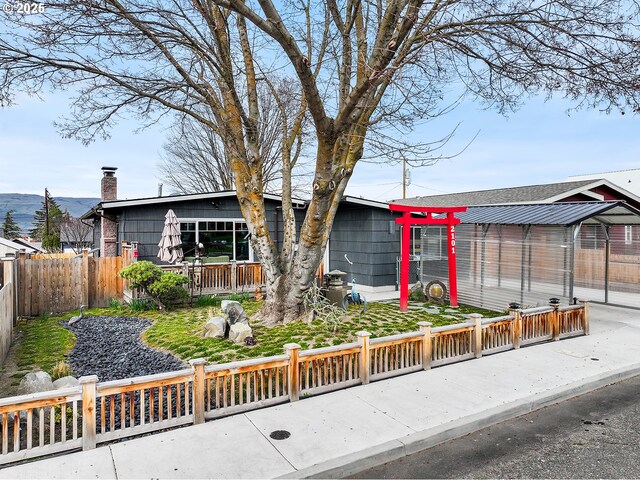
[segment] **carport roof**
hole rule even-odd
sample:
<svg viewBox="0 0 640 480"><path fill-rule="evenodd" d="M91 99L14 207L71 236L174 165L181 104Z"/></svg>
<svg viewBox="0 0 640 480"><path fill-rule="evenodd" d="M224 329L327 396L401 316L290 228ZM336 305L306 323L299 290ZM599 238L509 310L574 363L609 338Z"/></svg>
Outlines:
<svg viewBox="0 0 640 480"><path fill-rule="evenodd" d="M621 225L640 225L640 211L623 201L605 201L603 202L587 202L542 204L505 205L483 206L470 206L467 211L455 215L464 224L560 225L568 226L581 223L588 224Z"/></svg>

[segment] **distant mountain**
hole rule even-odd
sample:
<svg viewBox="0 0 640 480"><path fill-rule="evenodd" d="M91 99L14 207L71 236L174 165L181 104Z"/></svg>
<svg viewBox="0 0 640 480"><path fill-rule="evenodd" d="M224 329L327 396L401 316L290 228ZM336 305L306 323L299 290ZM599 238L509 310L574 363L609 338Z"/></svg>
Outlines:
<svg viewBox="0 0 640 480"><path fill-rule="evenodd" d="M0 225L2 224L5 215L8 210L15 210L13 216L16 222L20 227L23 233L27 233L33 226L33 218L35 211L40 209L45 196L33 194L5 193L0 193ZM54 197L62 211L68 210L71 216L78 217L85 213L92 207L101 201L99 198Z"/></svg>

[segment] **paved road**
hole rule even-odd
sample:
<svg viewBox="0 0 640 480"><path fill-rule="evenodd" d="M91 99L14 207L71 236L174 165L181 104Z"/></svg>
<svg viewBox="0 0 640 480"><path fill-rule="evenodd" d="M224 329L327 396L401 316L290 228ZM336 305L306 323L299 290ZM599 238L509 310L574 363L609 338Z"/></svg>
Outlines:
<svg viewBox="0 0 640 480"><path fill-rule="evenodd" d="M640 376L494 426L384 465L363 472L352 478L640 478Z"/></svg>

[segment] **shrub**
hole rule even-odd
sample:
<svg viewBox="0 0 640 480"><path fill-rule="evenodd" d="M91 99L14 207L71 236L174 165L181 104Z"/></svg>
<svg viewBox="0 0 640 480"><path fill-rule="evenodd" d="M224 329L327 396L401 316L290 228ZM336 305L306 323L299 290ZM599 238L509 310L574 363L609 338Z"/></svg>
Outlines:
<svg viewBox="0 0 640 480"><path fill-rule="evenodd" d="M215 307L220 306L222 299L221 297L210 295L202 295L197 298L196 305L199 307L206 307L204 306Z"/></svg>
<svg viewBox="0 0 640 480"><path fill-rule="evenodd" d="M122 306L117 298L111 298L109 302L109 307L113 309L118 309Z"/></svg>
<svg viewBox="0 0 640 480"><path fill-rule="evenodd" d="M63 361L58 361L54 366L52 370L51 376L52 380L56 380L63 377L72 375L72 370L69 364Z"/></svg>
<svg viewBox="0 0 640 480"><path fill-rule="evenodd" d="M148 291L151 296L160 300L163 304L183 301L188 298L189 293L181 286L188 282L188 278L186 276L172 272L164 272L159 279L154 282L148 287Z"/></svg>
<svg viewBox="0 0 640 480"><path fill-rule="evenodd" d="M424 292L421 288L417 288L413 290L412 290L409 296L409 300L417 302L424 302L426 299Z"/></svg>
<svg viewBox="0 0 640 480"><path fill-rule="evenodd" d="M251 296L247 293L232 293L223 298L224 299L234 301L241 303L245 302L250 300Z"/></svg>
<svg viewBox="0 0 640 480"><path fill-rule="evenodd" d="M137 298L132 300L129 304L130 309L136 312L140 312L150 310L157 309L157 305L151 301L144 299Z"/></svg>
<svg viewBox="0 0 640 480"><path fill-rule="evenodd" d="M146 291L151 284L160 279L163 273L161 268L149 261L143 261L134 262L122 269L119 273L120 276L130 281L132 288L141 288Z"/></svg>
<svg viewBox="0 0 640 480"><path fill-rule="evenodd" d="M187 298L188 294L181 286L189 281L186 276L172 272L163 272L161 268L149 261L139 261L131 264L120 271L119 275L131 282L131 287L140 289L154 300L160 308L164 308L165 304L178 301Z"/></svg>

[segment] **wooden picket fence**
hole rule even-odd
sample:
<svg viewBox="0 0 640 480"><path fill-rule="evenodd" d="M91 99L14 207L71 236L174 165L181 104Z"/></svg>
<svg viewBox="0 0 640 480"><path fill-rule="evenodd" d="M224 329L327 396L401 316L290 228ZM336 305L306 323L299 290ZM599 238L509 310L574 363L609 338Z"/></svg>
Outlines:
<svg viewBox="0 0 640 480"><path fill-rule="evenodd" d="M483 320L479 314L471 315L470 321L461 324L432 328L429 322L419 322L420 331L373 339L367 331L358 332L358 342L302 351L297 343L284 345L286 354L208 366L203 359L191 360L191 368L179 371L99 383L96 376L81 377L79 387L0 399L0 422L1 464L74 449L93 449L98 444L118 439L136 436L181 425L202 423L206 420L286 402L343 388L495 353L529 344L589 333L589 312L587 304L511 311L509 315Z"/></svg>
<svg viewBox="0 0 640 480"><path fill-rule="evenodd" d="M91 307L100 307L107 306L112 298L122 298L123 283L117 272L125 266L122 257L93 258L85 251L82 256L70 258L29 258L27 254L21 253L16 263L17 273L17 315L22 316L36 316L47 312L59 312L78 309L81 304Z"/></svg>

